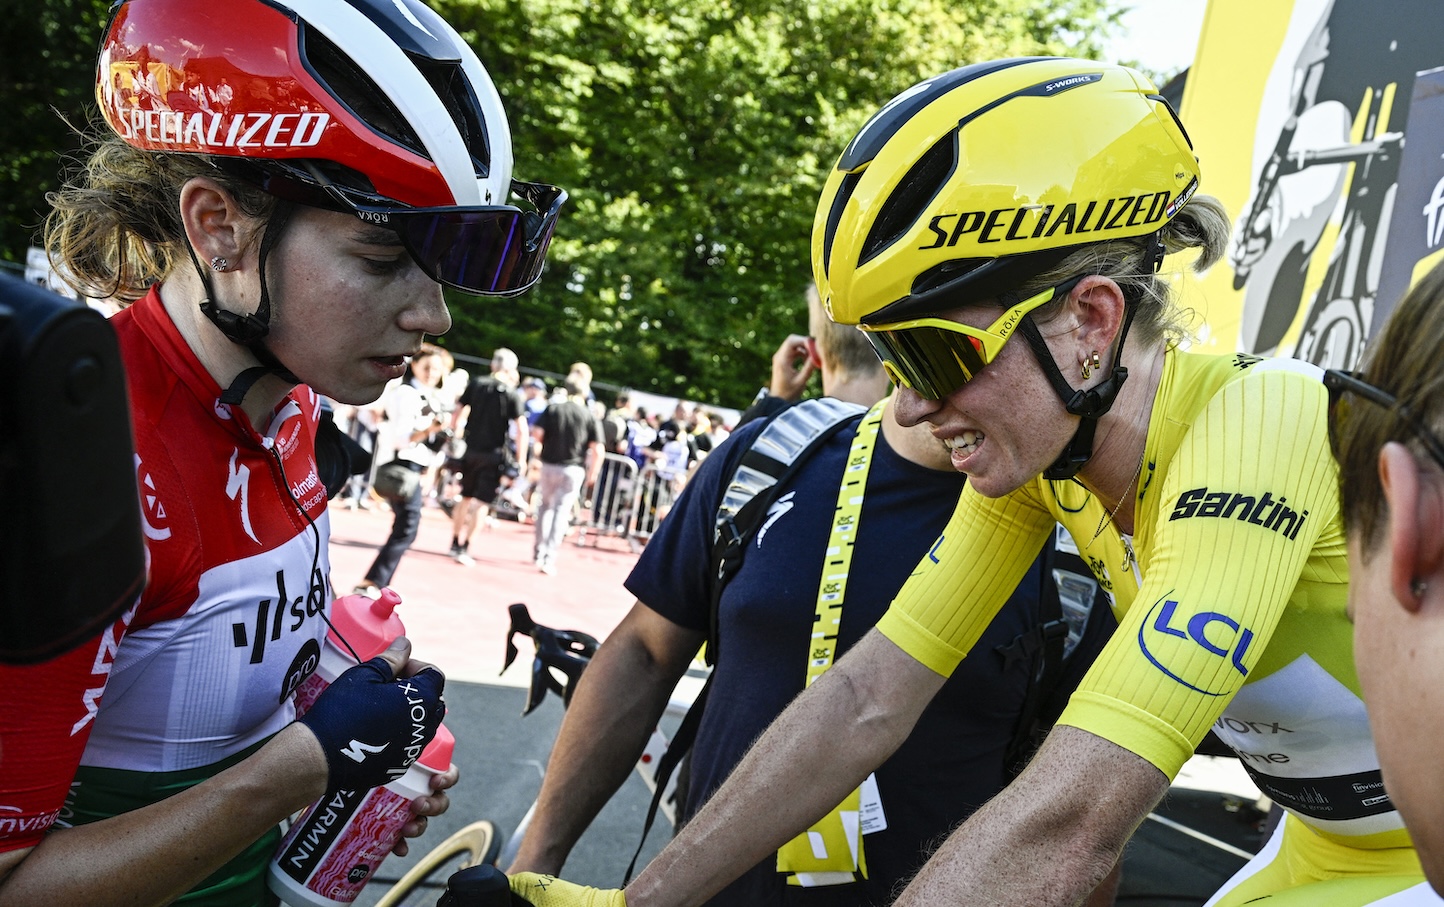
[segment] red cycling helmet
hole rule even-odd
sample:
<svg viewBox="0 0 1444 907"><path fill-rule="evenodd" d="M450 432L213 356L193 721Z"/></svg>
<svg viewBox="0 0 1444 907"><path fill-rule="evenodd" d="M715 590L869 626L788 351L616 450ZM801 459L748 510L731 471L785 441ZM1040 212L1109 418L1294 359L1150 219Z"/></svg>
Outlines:
<svg viewBox="0 0 1444 907"><path fill-rule="evenodd" d="M114 7L97 68L97 98L107 123L127 143L148 151L208 155L215 165L289 201L346 212L395 229L421 269L442 284L476 295L513 295L527 290L538 278L565 192L555 186L512 181L512 143L501 101L484 67L456 31L419 0L234 0L220 5L188 0L122 0Z"/></svg>

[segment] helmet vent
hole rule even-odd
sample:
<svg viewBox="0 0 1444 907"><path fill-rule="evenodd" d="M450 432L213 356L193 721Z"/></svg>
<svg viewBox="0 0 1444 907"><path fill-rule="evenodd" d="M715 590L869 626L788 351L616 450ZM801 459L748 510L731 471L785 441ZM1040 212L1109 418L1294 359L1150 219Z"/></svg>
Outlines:
<svg viewBox="0 0 1444 907"><path fill-rule="evenodd" d="M861 177L860 171L844 175L829 211L824 234L822 262L825 274L830 273L831 252L841 218L847 202L851 197Z"/></svg>
<svg viewBox="0 0 1444 907"><path fill-rule="evenodd" d="M488 175L491 156L485 126L480 117L481 107L459 63L416 59L417 66L446 108L472 158L475 172L483 178Z"/></svg>
<svg viewBox="0 0 1444 907"><path fill-rule="evenodd" d="M303 21L299 27L299 39L305 63L319 81L361 121L377 132L423 156L428 156L425 147L404 116L390 101L377 84L347 55L316 29L308 28Z"/></svg>
<svg viewBox="0 0 1444 907"><path fill-rule="evenodd" d="M941 189L956 167L957 155L956 132L950 131L917 160L881 207L861 251L859 264L864 263L889 247L912 227Z"/></svg>

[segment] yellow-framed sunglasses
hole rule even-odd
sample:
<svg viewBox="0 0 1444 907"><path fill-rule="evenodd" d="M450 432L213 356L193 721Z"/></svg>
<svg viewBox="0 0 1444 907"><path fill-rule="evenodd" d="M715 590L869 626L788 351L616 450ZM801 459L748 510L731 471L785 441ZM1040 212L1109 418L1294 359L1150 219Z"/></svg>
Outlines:
<svg viewBox="0 0 1444 907"><path fill-rule="evenodd" d="M1069 292L1085 275L1078 275L1031 296L1010 307L987 328L977 328L946 319L927 317L880 325L860 325L893 382L931 400L941 399L971 380L988 364L994 360L1028 313Z"/></svg>

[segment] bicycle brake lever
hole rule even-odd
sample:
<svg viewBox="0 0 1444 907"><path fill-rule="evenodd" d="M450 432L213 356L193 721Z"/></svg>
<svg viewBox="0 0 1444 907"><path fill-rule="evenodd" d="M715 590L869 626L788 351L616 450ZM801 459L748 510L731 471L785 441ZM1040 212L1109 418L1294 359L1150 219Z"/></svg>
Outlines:
<svg viewBox="0 0 1444 907"><path fill-rule="evenodd" d="M507 608L510 618L510 627L507 637L505 658L502 673L513 663L519 654L519 650L514 642L514 638L517 633L522 633L530 637L537 626L524 603L514 603Z"/></svg>
<svg viewBox="0 0 1444 907"><path fill-rule="evenodd" d="M519 902L526 905L531 903L511 894L506 876L494 866L484 863L477 866L465 868L451 875L447 882L446 891L437 907L508 907Z"/></svg>
<svg viewBox="0 0 1444 907"><path fill-rule="evenodd" d="M536 709L544 699L549 685L552 679L546 665L538 659L533 661L532 672L532 680L529 688L527 700L524 707L523 716L528 715Z"/></svg>

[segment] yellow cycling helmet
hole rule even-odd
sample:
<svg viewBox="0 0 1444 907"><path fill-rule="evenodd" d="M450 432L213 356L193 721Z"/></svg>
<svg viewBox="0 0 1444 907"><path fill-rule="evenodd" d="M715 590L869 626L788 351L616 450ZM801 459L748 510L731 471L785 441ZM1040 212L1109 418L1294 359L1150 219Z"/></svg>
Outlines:
<svg viewBox="0 0 1444 907"><path fill-rule="evenodd" d="M1035 57L976 63L925 81L898 95L873 116L847 146L827 179L816 214L812 239L814 277L828 314L837 322L875 326L923 318L964 304L999 297L1055 264L1081 244L1157 234L1199 186L1199 167L1189 139L1171 108L1145 76L1122 66L1069 58Z"/></svg>

